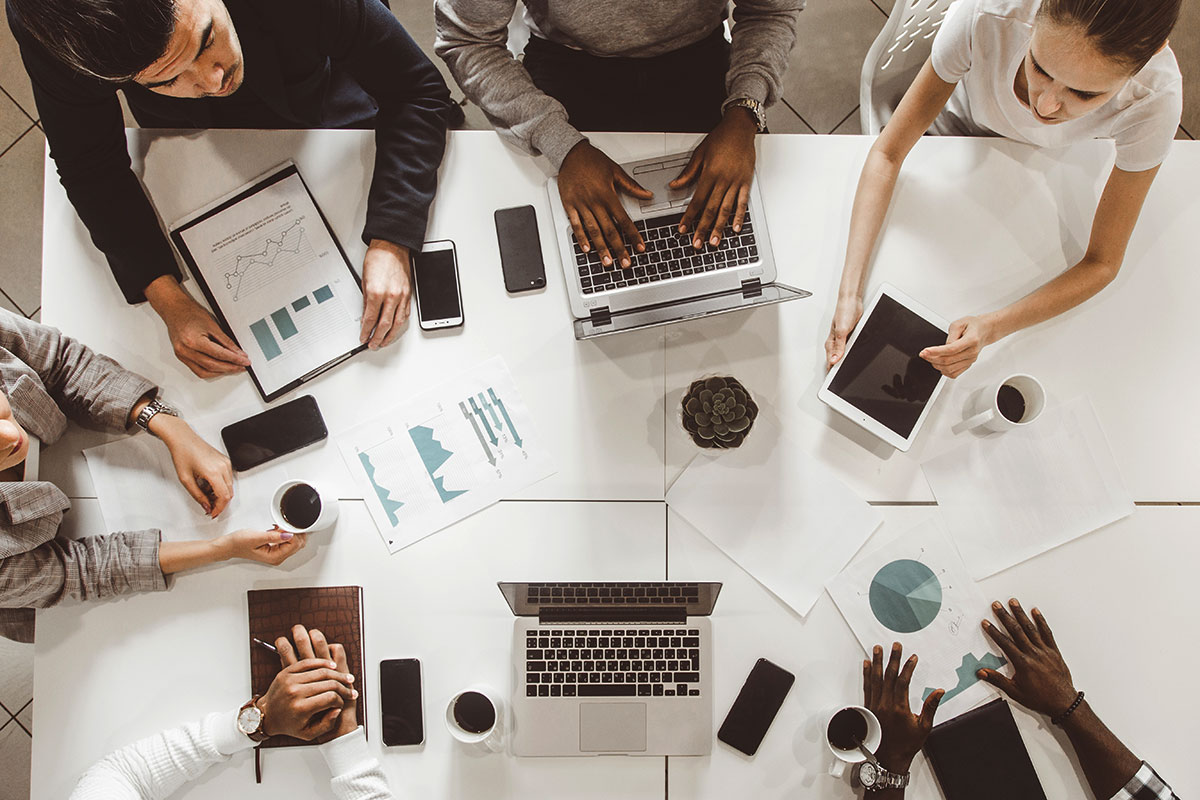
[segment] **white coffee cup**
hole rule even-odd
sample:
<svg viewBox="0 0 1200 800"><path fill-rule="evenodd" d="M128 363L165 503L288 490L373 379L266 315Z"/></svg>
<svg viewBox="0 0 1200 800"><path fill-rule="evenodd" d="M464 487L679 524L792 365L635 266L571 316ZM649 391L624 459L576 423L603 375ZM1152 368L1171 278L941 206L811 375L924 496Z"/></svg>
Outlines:
<svg viewBox="0 0 1200 800"><path fill-rule="evenodd" d="M466 688L453 696L448 703L445 716L446 726L454 738L463 743L472 747L493 752L503 752L505 745L504 705L497 692L488 687L477 685ZM456 721L455 708L461 698L469 693L477 693L487 699L491 704L494 711L494 721L489 729L479 732L466 730Z"/></svg>
<svg viewBox="0 0 1200 800"><path fill-rule="evenodd" d="M842 750L829 741L828 732L830 724L834 716L843 711L854 711L859 713L867 722L867 732L863 744L871 753L875 753L881 742L882 731L879 721L871 711L861 706L839 706L827 710L822 716L822 734L829 750L835 758L828 772L835 777L842 777L848 764L859 764L867 759L860 749Z"/></svg>
<svg viewBox="0 0 1200 800"><path fill-rule="evenodd" d="M994 384L989 384L976 395L969 404L968 418L952 427L952 432L956 434L969 429L1001 432L1024 427L1038 418L1044 410L1046 402L1046 392L1041 383L1034 377L1026 374L1014 374ZM1019 392L1024 403L1024 409L1019 419L1013 420L1006 416L1001 409L1001 391L1006 387Z"/></svg>
<svg viewBox="0 0 1200 800"><path fill-rule="evenodd" d="M284 482L275 490L271 505L272 518L277 526L283 529L297 533L307 533L319 531L329 528L336 522L339 513L338 500L333 494L319 484L311 481L299 480L290 480ZM300 527L287 520L283 515L282 506L284 496L292 487L306 485L316 491L320 508L317 519L308 527Z"/></svg>

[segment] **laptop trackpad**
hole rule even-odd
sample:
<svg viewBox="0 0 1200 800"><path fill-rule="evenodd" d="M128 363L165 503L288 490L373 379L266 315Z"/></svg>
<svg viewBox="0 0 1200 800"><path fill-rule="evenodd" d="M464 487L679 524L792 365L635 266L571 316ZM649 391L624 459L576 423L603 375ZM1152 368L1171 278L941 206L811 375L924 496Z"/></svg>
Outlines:
<svg viewBox="0 0 1200 800"><path fill-rule="evenodd" d="M646 715L646 703L585 703L580 706L580 749L584 752L634 752L645 751L647 746Z"/></svg>

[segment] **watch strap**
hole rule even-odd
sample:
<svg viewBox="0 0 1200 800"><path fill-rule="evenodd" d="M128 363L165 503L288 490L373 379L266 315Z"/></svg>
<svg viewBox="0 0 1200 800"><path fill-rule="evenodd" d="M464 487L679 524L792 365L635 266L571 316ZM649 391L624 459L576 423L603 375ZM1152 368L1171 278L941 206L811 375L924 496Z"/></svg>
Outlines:
<svg viewBox="0 0 1200 800"><path fill-rule="evenodd" d="M762 133L766 131L767 127L764 105L756 99L744 97L731 100L726 103L723 110L726 110L731 107L740 107L745 108L751 112L755 119L757 132Z"/></svg>
<svg viewBox="0 0 1200 800"><path fill-rule="evenodd" d="M135 420L135 424L143 430L149 432L149 425L154 416L160 413L164 413L170 416L178 416L178 414L174 409L162 402L159 398L155 397L145 406L141 410Z"/></svg>
<svg viewBox="0 0 1200 800"><path fill-rule="evenodd" d="M259 695L255 695L241 707L238 714L239 729L244 734L252 741L256 743L261 743L270 737L264 732L263 727L266 715L264 710L258 705ZM241 712L242 712L252 707L256 707L260 714L258 727L255 731L251 732L246 731L241 728L240 723Z"/></svg>

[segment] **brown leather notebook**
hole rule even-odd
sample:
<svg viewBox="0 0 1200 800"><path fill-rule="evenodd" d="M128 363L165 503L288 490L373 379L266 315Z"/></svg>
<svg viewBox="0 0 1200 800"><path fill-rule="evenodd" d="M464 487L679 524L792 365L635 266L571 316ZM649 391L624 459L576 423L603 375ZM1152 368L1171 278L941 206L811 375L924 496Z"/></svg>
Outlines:
<svg viewBox="0 0 1200 800"><path fill-rule="evenodd" d="M350 674L355 676L355 688L360 692L357 701L357 720L366 730L367 722L365 663L363 643L362 588L357 586L337 586L248 591L249 636L273 644L279 636L289 636L295 623L320 630L328 642L341 644L345 648ZM281 668L279 658L260 646L250 647L250 663L252 690L253 695L264 695ZM298 746L312 744L286 735L267 738L260 746L266 748Z"/></svg>

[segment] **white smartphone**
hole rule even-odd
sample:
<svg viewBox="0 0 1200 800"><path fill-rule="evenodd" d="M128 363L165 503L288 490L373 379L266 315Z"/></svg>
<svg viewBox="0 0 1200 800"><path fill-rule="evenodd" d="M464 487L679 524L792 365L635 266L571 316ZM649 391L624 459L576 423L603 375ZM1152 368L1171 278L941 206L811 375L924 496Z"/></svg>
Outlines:
<svg viewBox="0 0 1200 800"><path fill-rule="evenodd" d="M418 318L421 330L429 330L461 326L464 320L455 246L451 240L426 242L421 252L414 257L413 272Z"/></svg>

